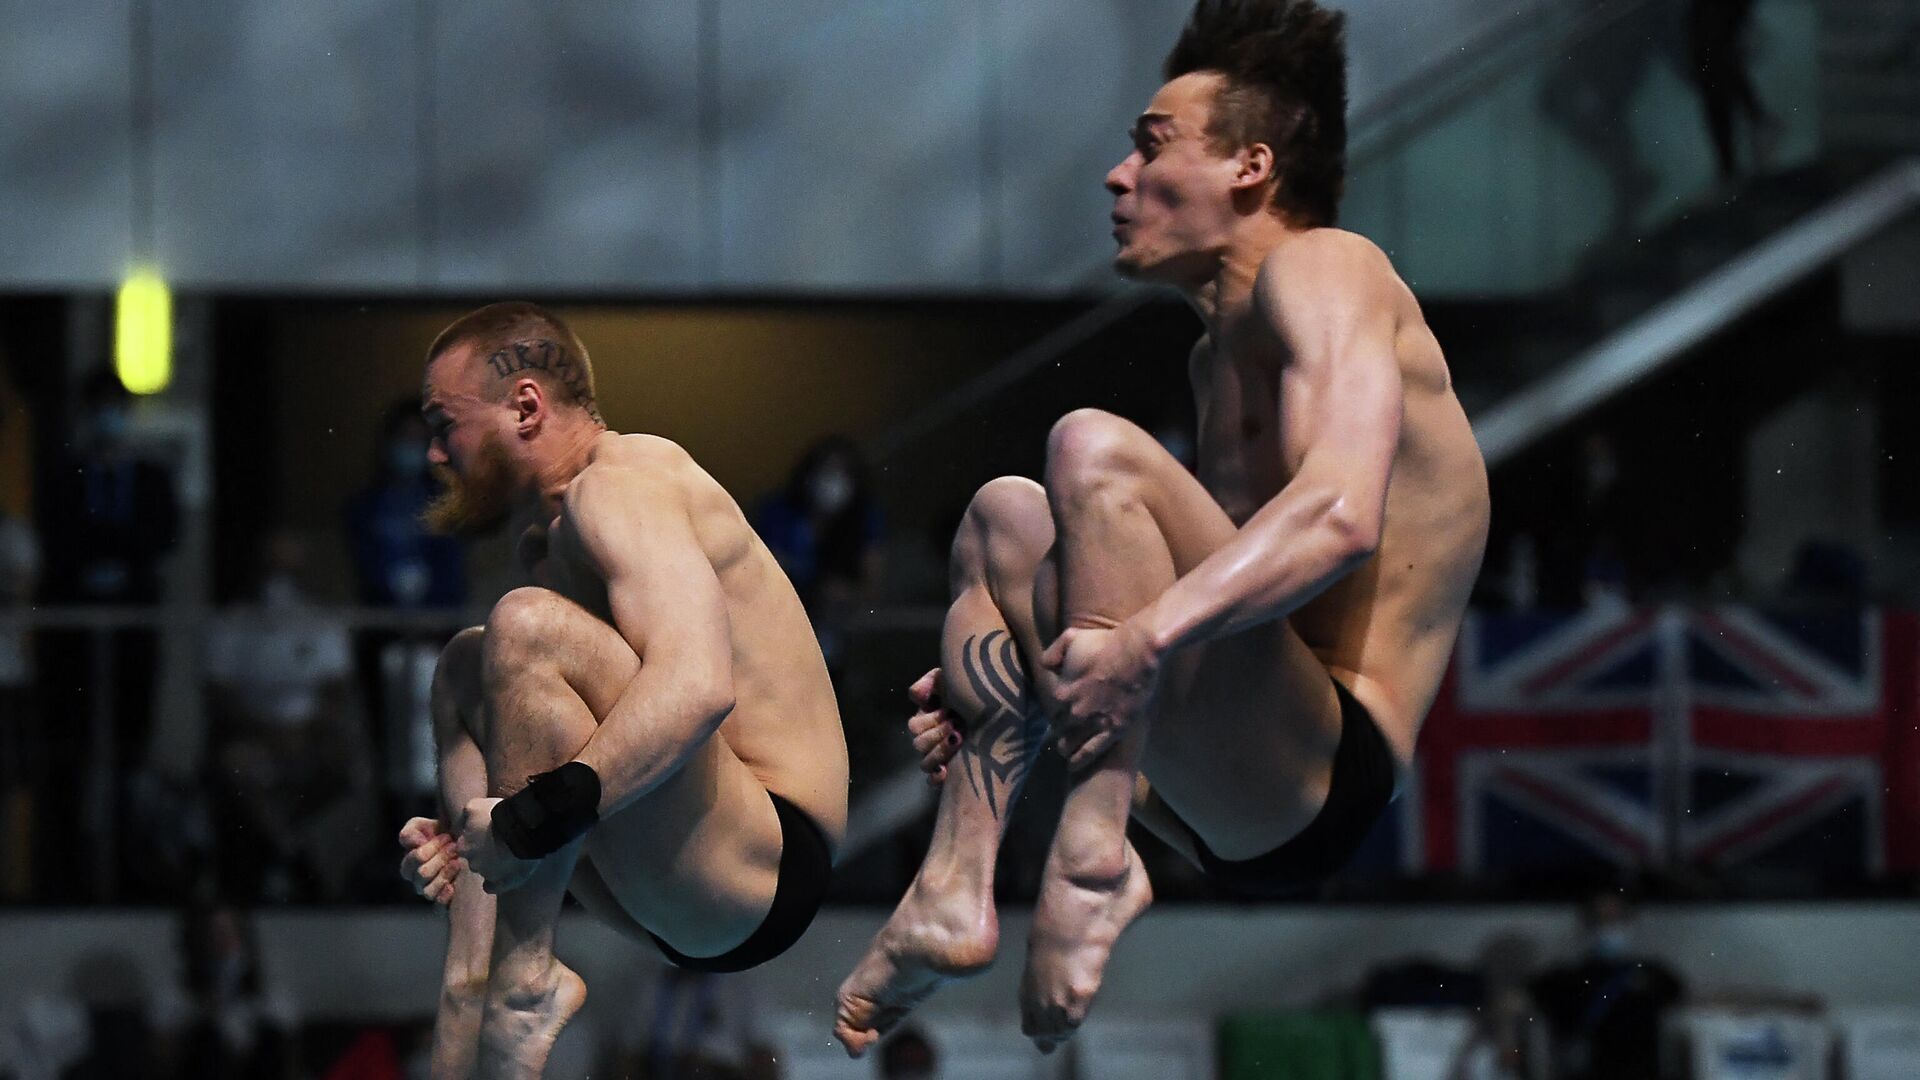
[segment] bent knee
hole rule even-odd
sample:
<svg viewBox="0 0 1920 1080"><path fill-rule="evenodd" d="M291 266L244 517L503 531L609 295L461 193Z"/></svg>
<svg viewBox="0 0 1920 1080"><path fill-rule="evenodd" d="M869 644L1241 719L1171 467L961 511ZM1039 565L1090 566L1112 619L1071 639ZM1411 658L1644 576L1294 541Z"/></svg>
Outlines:
<svg viewBox="0 0 1920 1080"><path fill-rule="evenodd" d="M991 480L976 492L966 511L956 536L952 553L952 570L956 589L980 581L1016 579L1031 580L1035 569L1054 543L1054 526L1045 491L1038 483L1024 477L1006 476Z"/></svg>
<svg viewBox="0 0 1920 1080"><path fill-rule="evenodd" d="M1026 556L1029 563L1043 556L1054 541L1054 524L1045 491L1039 483L1024 477L1004 476L990 481L978 490L967 508L963 522L963 532L970 532L980 538L988 556Z"/></svg>
<svg viewBox="0 0 1920 1080"><path fill-rule="evenodd" d="M1048 489L1056 489L1057 485L1073 486L1092 480L1137 472L1146 443L1152 443L1152 437L1135 424L1104 410L1084 408L1068 413L1055 423L1049 435L1046 472Z"/></svg>
<svg viewBox="0 0 1920 1080"><path fill-rule="evenodd" d="M485 630L479 626L470 626L456 633L442 649L434 670L432 687L434 695L449 695L456 700L463 698L467 687L477 686L483 669Z"/></svg>
<svg viewBox="0 0 1920 1080"><path fill-rule="evenodd" d="M485 630L482 626L469 626L455 633L442 649L436 667L436 677L444 676L456 680L466 675L477 671L483 653Z"/></svg>
<svg viewBox="0 0 1920 1080"><path fill-rule="evenodd" d="M485 670L491 673L503 665L520 666L536 657L549 654L578 609L571 601L549 589L527 586L510 590L494 605L488 617L480 644Z"/></svg>

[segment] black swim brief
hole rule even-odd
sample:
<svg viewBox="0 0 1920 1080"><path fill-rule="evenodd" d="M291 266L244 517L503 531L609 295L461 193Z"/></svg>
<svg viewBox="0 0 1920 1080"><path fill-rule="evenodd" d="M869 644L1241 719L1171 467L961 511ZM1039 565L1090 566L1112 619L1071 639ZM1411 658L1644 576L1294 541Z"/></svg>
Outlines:
<svg viewBox="0 0 1920 1080"><path fill-rule="evenodd" d="M715 957L693 957L682 954L649 932L660 951L677 967L701 972L726 973L749 970L779 956L799 940L813 920L826 895L832 872L831 852L824 834L812 819L780 795L768 793L781 823L782 845L776 890L771 906L759 927L740 946Z"/></svg>
<svg viewBox="0 0 1920 1080"><path fill-rule="evenodd" d="M1334 684L1339 703L1342 727L1325 803L1317 815L1300 833L1273 850L1245 861L1220 860L1192 829L1188 828L1199 864L1210 879L1235 892L1258 898L1275 898L1299 894L1314 887L1339 870L1351 858L1393 798L1396 779L1395 760L1391 749L1367 710L1337 678Z"/></svg>

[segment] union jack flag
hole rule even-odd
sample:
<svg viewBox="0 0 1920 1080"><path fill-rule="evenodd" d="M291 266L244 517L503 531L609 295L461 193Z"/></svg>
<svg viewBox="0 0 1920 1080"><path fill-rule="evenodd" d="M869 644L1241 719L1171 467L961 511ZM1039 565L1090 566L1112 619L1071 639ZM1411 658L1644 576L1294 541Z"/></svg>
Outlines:
<svg viewBox="0 0 1920 1080"><path fill-rule="evenodd" d="M1477 614L1464 625L1453 666L1420 736L1414 778L1372 845L1373 857L1393 851L1402 870L1504 875L1685 866L1820 881L1920 870L1920 621L1910 613L1860 612L1785 616L1741 608L1632 607L1617 605L1575 613Z"/></svg>

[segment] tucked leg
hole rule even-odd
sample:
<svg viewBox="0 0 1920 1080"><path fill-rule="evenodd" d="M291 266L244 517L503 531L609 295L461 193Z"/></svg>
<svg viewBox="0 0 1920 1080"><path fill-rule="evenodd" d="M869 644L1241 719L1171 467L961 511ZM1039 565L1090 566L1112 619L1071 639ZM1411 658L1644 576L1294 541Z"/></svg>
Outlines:
<svg viewBox="0 0 1920 1080"><path fill-rule="evenodd" d="M1331 685L1321 664L1282 620L1221 642L1197 647L1166 664L1155 709L1093 766L1073 779L1043 878L1022 997L1024 1026L1044 1050L1068 1037L1085 1016L1115 939L1150 901L1150 889L1124 834L1128 811L1141 802L1157 832L1178 834L1173 815L1194 826L1215 850L1231 858L1276 846L1306 823L1323 794L1339 725ZM1236 526L1198 483L1142 429L1104 412L1082 409L1062 419L1049 440L1047 487L1059 536L1061 608L1066 625L1091 628L1116 627L1234 536ZM1150 794L1138 782L1142 772L1153 787Z"/></svg>
<svg viewBox="0 0 1920 1080"><path fill-rule="evenodd" d="M1052 520L1043 490L1030 480L1008 477L991 481L974 496L954 542L951 566L952 602L943 631L942 656L945 702L960 717L963 741L947 770L928 853L907 894L839 993L836 1032L851 1054L860 1055L947 979L976 973L991 964L997 947L998 924L993 902L995 859L1015 801L1045 736L1046 720L1034 675L1043 637L1038 616L1053 624Z"/></svg>
<svg viewBox="0 0 1920 1080"><path fill-rule="evenodd" d="M437 1080L456 1080L474 1075L494 931L495 899L484 891L479 880L470 875L455 880L449 908L449 936L431 1054L431 1075ZM480 683L482 630L471 627L455 636L443 651L432 681L430 707L436 743L441 822L452 822L465 804L488 793L485 763L473 733L483 703Z"/></svg>
<svg viewBox="0 0 1920 1080"><path fill-rule="evenodd" d="M490 796L505 797L525 786L528 777L571 760L597 726L593 713L557 658L582 636L594 637L583 621L598 622L582 610L547 590L520 589L503 596L491 613L483 640L481 674L484 702L482 746ZM585 1000L584 983L552 955L553 933L568 881L583 841L577 840L544 859L530 880L496 898L496 918L480 1037L478 1076L508 1078L539 1077L557 1034Z"/></svg>
<svg viewBox="0 0 1920 1080"><path fill-rule="evenodd" d="M586 836L543 860L533 879L500 896L481 1054L515 1076L538 1068L554 1037L584 995L576 977L552 958L553 926L582 853L591 864L579 877L588 882L595 911L631 934L644 927L689 956L718 955L743 942L767 915L777 883L782 844L779 821L763 784L734 754L723 738L714 736L687 756L676 771L642 798L596 824ZM640 671L640 661L620 633L573 602L545 589L519 589L502 598L489 619L484 647L484 747L492 795L505 797L525 785L527 778L573 759Z"/></svg>

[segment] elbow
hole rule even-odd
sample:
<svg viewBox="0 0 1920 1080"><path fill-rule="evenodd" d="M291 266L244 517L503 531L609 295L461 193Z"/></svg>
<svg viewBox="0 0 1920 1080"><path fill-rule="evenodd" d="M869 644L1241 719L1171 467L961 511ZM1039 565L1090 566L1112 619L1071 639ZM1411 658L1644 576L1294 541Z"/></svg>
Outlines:
<svg viewBox="0 0 1920 1080"><path fill-rule="evenodd" d="M737 698L733 669L728 657L722 650L662 649L643 657L641 673L622 695L654 702L649 712L673 716L677 727L690 737L706 738L712 735L735 707Z"/></svg>
<svg viewBox="0 0 1920 1080"><path fill-rule="evenodd" d="M1352 566L1371 558L1379 549L1383 531L1383 522L1381 513L1358 511L1344 501L1333 504L1325 519L1343 566Z"/></svg>
<svg viewBox="0 0 1920 1080"><path fill-rule="evenodd" d="M733 681L730 677L705 680L692 690L696 711L704 720L709 731L717 728L733 710L737 702Z"/></svg>

